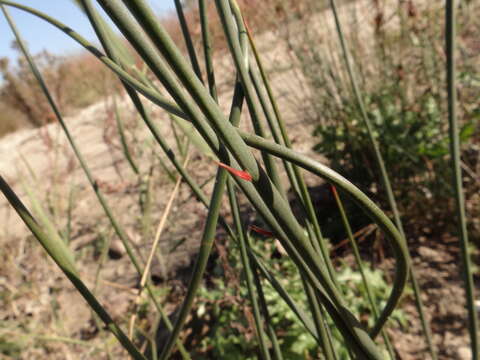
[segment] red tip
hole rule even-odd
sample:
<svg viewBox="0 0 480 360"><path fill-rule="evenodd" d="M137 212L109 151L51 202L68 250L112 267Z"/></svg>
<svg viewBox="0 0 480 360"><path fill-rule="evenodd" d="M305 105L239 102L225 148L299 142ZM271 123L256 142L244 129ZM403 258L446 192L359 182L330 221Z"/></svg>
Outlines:
<svg viewBox="0 0 480 360"><path fill-rule="evenodd" d="M216 163L219 165L219 166L224 168L232 174L238 177L247 181L252 181L252 177L248 172L240 170L235 169L223 163L219 162Z"/></svg>
<svg viewBox="0 0 480 360"><path fill-rule="evenodd" d="M339 196L338 195L336 188L334 185L330 185L331 192L332 192L335 197Z"/></svg>
<svg viewBox="0 0 480 360"><path fill-rule="evenodd" d="M255 232L256 232L263 235L271 237L274 237L274 233L270 231L264 229L256 226L254 225L250 225L249 228Z"/></svg>

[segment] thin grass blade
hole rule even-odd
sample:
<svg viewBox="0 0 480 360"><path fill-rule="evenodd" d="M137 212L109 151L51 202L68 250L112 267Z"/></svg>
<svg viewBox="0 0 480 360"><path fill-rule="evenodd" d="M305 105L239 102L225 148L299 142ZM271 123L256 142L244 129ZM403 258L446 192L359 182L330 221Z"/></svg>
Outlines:
<svg viewBox="0 0 480 360"><path fill-rule="evenodd" d="M475 306L475 286L473 280L471 260L470 256L466 214L465 213L465 203L463 191L460 152L460 146L458 124L456 113L457 104L456 71L456 9L457 5L455 0L447 0L445 12L446 18L446 50L447 62L446 66L447 78L448 108L449 135L450 141L450 151L452 168L454 176L453 182L455 193L457 217L463 263L463 275L465 284L466 298L466 304L468 312L469 327L472 355L472 359L478 360L479 356L478 321L477 312Z"/></svg>

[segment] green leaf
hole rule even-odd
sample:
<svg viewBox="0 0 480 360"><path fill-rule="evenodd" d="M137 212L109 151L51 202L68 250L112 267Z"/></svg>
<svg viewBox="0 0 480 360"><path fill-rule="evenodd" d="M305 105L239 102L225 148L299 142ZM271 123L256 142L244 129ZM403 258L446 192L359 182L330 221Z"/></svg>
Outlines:
<svg viewBox="0 0 480 360"><path fill-rule="evenodd" d="M474 133L476 129L476 124L472 121L464 125L460 131L459 137L461 142L465 142L469 140L472 136Z"/></svg>

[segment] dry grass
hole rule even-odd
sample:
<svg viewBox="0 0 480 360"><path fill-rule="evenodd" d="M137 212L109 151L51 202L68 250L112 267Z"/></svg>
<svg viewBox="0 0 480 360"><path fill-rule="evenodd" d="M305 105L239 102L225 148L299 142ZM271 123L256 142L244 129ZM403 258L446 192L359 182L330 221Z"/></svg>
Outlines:
<svg viewBox="0 0 480 360"><path fill-rule="evenodd" d="M68 115L95 102L114 91L115 80L111 73L95 59L85 54L67 57L53 55L45 51L36 55L35 59L52 94L60 109L64 114ZM24 59L20 56L17 64L10 64L7 58L0 59L0 72L3 79L3 84L0 90L1 101L0 105L3 111L0 112L0 136L26 126L39 127L56 120L47 101Z"/></svg>

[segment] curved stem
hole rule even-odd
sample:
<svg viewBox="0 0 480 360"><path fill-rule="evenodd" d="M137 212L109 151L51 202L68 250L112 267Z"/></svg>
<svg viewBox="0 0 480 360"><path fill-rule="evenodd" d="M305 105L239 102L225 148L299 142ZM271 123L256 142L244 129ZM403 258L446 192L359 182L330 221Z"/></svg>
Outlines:
<svg viewBox="0 0 480 360"><path fill-rule="evenodd" d="M352 247L356 264L360 273L367 297L369 303L375 320L379 319L378 318L378 309L374 299L374 296L370 285L364 270L364 268L357 242L354 237L351 227L344 208L343 203L335 187L331 185L331 190L335 199L336 203L341 215L342 222L347 233L348 238ZM391 359L394 360L395 356L393 348L390 340L386 332L383 328L381 332L385 344L389 353Z"/></svg>
<svg viewBox="0 0 480 360"><path fill-rule="evenodd" d="M229 178L227 185L229 201L233 219L238 238L241 260L245 275L245 281L247 286L248 296L252 307L255 323L257 337L260 348L262 359L267 360L271 359L263 327L263 319L260 313L260 308L257 296L254 287L254 277L253 272L257 270L251 263L247 253L246 233L241 221L240 215L240 211L233 183ZM267 322L267 326L272 325ZM260 290L261 286L256 289Z"/></svg>
<svg viewBox="0 0 480 360"><path fill-rule="evenodd" d="M183 7L180 0L174 0L175 5L182 32L187 48L187 50L193 70L199 79L202 80L202 76L198 60L193 42L190 33L186 19L184 14Z"/></svg>
<svg viewBox="0 0 480 360"><path fill-rule="evenodd" d="M213 99L207 95L205 89L182 58L179 60L176 48L148 12L143 12L143 1L133 0L125 4L133 8L132 12L139 20L162 54L170 63L171 69L166 68L156 52L141 38L136 37L132 29L142 31L129 22L120 9L119 13L112 13L120 26L128 24L133 26L131 29L122 28L136 44L159 78L167 85L169 90L186 114L170 103L163 100L155 90L139 82L127 74L115 63L96 50L89 49L132 86L157 104L190 119L199 130L214 151L234 167L238 162L254 177L251 183L235 179L255 207L271 227L301 271L313 286L319 297L353 350L361 358L378 359L382 358L372 340L344 304L343 300L307 238L302 227L292 215L287 203L269 177L257 163L244 140L250 138L228 123ZM372 213L377 222L396 240L397 274L391 296L377 325L380 329L393 309L404 286L402 270L408 267L408 262L401 255L401 241L395 238L396 230L385 215L362 193L346 186L346 190L366 207L366 211ZM58 22L36 12L38 16L43 17L76 39L83 39ZM236 159L225 153L221 154L221 143L225 143ZM338 180L338 175L327 168L327 173L343 185L349 181ZM188 96L171 73L172 68L188 92ZM275 154L275 150L269 149L265 140L257 137L265 142L259 149ZM114 3L99 0L109 12ZM23 7L6 0L0 0L0 3ZM288 152L291 151L278 144L273 144ZM300 160L300 166L304 166L304 161ZM314 172L318 169L314 166ZM373 333L378 330L374 328Z"/></svg>
<svg viewBox="0 0 480 360"><path fill-rule="evenodd" d="M250 73L260 99L265 109L265 113L275 142L284 145L291 149L291 142L289 138L283 118L279 109L258 51L251 33L246 23L245 27L254 56L273 111L273 115L266 103L265 96L258 85L259 81L252 67ZM284 161L284 165L291 184L304 207L309 220L313 226L313 234L317 237L310 236L312 241L316 240L315 246L321 254L326 265L331 278L338 288L333 265L330 259L326 241L323 236L314 208L313 203L303 176L296 166L288 162ZM230 1L235 2L235 0Z"/></svg>
<svg viewBox="0 0 480 360"><path fill-rule="evenodd" d="M385 164L369 118L367 114L364 102L361 96L360 92L351 62L341 23L339 18L335 0L330 0L330 4L332 10L345 64L353 92L365 126L367 130L368 135L380 173L383 186L387 196L388 202L393 212L395 223L404 239L405 236L400 215L391 184ZM425 316L420 291L416 277L415 271L412 265L409 271L413 286L416 306L420 316L422 327L432 359L437 359L436 353L431 336L431 330ZM410 262L410 254L407 250L407 256Z"/></svg>
<svg viewBox="0 0 480 360"><path fill-rule="evenodd" d="M306 156L255 135L239 131L242 137L248 145L263 151L268 151L280 158L287 160L323 178L344 191L358 203L364 210L382 229L387 234L387 238L390 239L397 263L396 266L396 274L392 291L387 303L370 333L374 337L378 334L389 316L397 305L406 283L410 265L408 253L404 238L387 216L360 190L349 181L342 176L326 166Z"/></svg>

